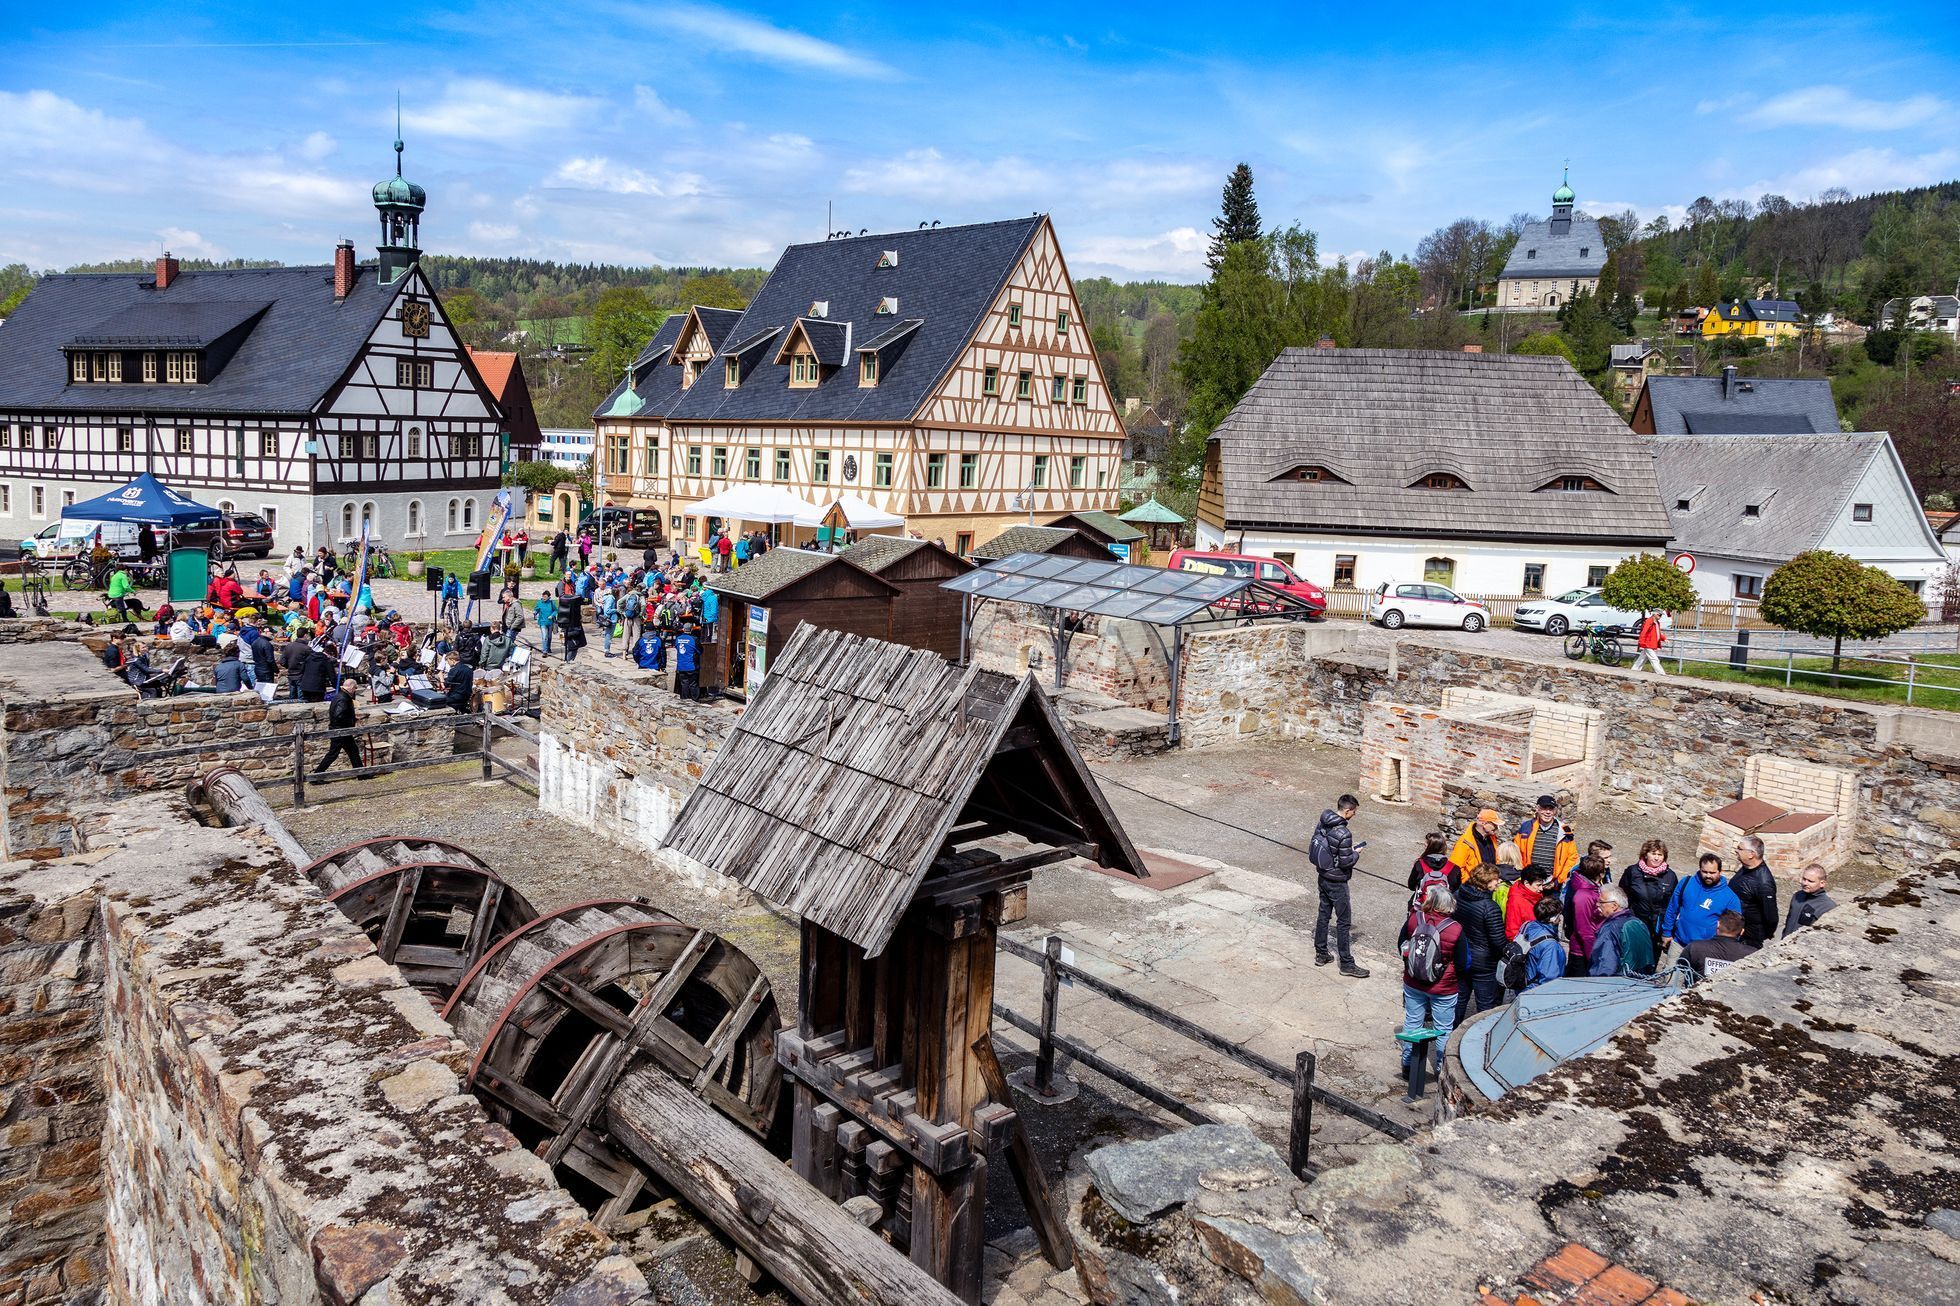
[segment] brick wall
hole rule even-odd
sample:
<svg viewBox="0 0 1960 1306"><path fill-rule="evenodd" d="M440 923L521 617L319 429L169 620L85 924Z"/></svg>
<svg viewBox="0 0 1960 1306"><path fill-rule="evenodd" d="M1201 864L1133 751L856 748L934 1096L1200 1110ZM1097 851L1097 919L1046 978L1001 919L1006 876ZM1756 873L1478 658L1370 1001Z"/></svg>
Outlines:
<svg viewBox="0 0 1960 1306"><path fill-rule="evenodd" d="M1167 711L1170 695L1168 664L1148 628L1135 622L1088 616L1070 644L1064 684L1067 688L1096 691L1149 712ZM1053 640L1038 611L1025 605L988 602L975 615L969 635L969 660L984 668L1018 676L1029 669L1029 652L1039 653L1042 665L1041 681L1045 687L1053 685ZM1163 636L1167 647L1171 639L1167 630Z"/></svg>
<svg viewBox="0 0 1960 1306"><path fill-rule="evenodd" d="M103 1279L103 1215L100 1144L104 1116L100 1047L100 970L94 940L95 894L54 891L42 898L7 887L0 890L0 1302L53 1303L87 1299L100 1291Z"/></svg>

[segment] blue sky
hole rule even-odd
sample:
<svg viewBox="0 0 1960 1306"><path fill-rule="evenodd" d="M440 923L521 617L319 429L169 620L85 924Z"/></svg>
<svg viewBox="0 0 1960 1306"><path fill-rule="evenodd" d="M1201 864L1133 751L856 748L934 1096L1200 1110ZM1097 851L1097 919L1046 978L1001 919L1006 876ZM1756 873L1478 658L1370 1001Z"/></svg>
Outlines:
<svg viewBox="0 0 1960 1306"><path fill-rule="evenodd" d="M1693 199L1885 189L1960 177L1960 10L1953 2L1870 5L1538 4L1532 6L1087 4L729 6L584 0L563 4L432 3L117 5L15 9L0 56L0 260L39 268L157 252L324 262L335 238L374 242L367 187L392 171L394 93L404 96L407 174L430 189L423 244L432 252L642 263L767 265L786 243L822 237L828 201L838 228L879 230L1052 212L1074 273L1196 280L1223 176L1240 159L1252 163L1267 225L1298 221L1320 233L1323 255L1411 250L1424 233L1457 217L1544 211L1565 159L1584 208L1676 213Z"/></svg>

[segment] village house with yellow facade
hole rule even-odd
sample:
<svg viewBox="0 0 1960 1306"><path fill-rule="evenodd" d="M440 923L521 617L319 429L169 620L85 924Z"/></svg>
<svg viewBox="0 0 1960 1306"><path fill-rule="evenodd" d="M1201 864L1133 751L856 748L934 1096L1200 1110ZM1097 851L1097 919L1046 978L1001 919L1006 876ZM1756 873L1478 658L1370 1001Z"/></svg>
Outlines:
<svg viewBox="0 0 1960 1306"><path fill-rule="evenodd" d="M705 543L711 523L694 505L734 486L770 484L820 507L850 495L906 520L908 529L964 554L1007 528L1075 511L1116 508L1125 430L1105 383L1053 226L1044 214L1015 220L832 239L787 248L747 310L694 307L669 317L595 413L598 492L608 505L659 510L669 539L683 547Z"/></svg>

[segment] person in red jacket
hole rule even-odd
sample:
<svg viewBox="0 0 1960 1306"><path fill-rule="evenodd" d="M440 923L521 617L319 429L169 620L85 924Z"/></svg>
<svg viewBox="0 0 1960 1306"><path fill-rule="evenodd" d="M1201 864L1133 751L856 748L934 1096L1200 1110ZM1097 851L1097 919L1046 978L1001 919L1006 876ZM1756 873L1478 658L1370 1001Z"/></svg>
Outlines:
<svg viewBox="0 0 1960 1306"><path fill-rule="evenodd" d="M1521 929L1535 918L1535 909L1550 879L1549 873L1541 866L1527 866L1522 869L1519 880L1511 886L1506 900L1505 931L1507 940L1516 938Z"/></svg>
<svg viewBox="0 0 1960 1306"><path fill-rule="evenodd" d="M1452 1030L1464 976L1468 973L1469 959L1463 925L1455 919L1456 899L1446 884L1429 883L1418 907L1410 912L1399 937L1403 960L1404 1032L1433 1029ZM1425 1055L1434 1054L1439 1072L1445 1040L1438 1037L1425 1046ZM1412 1044L1402 1040L1400 1046L1403 1075L1409 1071Z"/></svg>
<svg viewBox="0 0 1960 1306"><path fill-rule="evenodd" d="M1648 612L1642 619L1638 627L1637 640L1637 653L1631 670L1638 671L1645 660L1656 674L1666 675L1659 658L1659 651L1665 641L1658 615Z"/></svg>

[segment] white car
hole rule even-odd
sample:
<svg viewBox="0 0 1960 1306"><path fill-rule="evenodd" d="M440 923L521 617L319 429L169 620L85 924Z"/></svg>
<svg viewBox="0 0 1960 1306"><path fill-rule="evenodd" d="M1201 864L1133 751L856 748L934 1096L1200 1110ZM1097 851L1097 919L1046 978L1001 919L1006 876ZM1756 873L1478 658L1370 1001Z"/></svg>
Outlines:
<svg viewBox="0 0 1960 1306"><path fill-rule="evenodd" d="M1491 616L1485 604L1461 597L1446 586L1426 582L1392 585L1383 582L1375 591L1369 605L1368 618L1388 629L1397 629L1406 625L1450 627L1475 632L1487 629Z"/></svg>
<svg viewBox="0 0 1960 1306"><path fill-rule="evenodd" d="M1642 614L1618 609L1608 604L1598 588L1579 588L1549 599L1535 599L1519 605L1512 620L1518 628L1559 636L1597 624L1611 634L1631 634L1637 630ZM1673 622L1671 615L1661 614L1660 621L1663 630L1671 630Z"/></svg>

